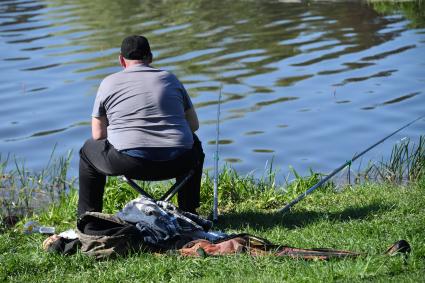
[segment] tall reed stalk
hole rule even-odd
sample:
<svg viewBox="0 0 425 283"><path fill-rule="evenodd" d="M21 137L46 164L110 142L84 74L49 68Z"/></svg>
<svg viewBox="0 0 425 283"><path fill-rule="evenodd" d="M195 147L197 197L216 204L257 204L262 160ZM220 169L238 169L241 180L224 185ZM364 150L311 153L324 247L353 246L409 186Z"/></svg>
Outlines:
<svg viewBox="0 0 425 283"><path fill-rule="evenodd" d="M419 141L416 143L407 138L394 145L389 159L380 161L378 164L370 164L363 174L364 178L369 180L389 182L399 184L416 181L425 175L425 136L420 136Z"/></svg>
<svg viewBox="0 0 425 283"><path fill-rule="evenodd" d="M46 166L37 173L27 169L24 162L14 158L12 168L8 168L11 159L8 155L4 160L0 154L0 218L16 216L20 217L28 215L43 208L53 201L57 201L61 196L65 195L72 184L73 180L67 180L67 172L71 157L71 151L65 157L53 158L54 149Z"/></svg>

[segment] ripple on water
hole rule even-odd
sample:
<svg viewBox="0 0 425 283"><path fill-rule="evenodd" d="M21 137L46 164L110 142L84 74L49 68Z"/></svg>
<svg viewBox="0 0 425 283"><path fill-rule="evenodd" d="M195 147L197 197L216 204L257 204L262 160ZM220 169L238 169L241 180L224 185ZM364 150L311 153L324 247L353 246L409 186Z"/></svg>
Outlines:
<svg viewBox="0 0 425 283"><path fill-rule="evenodd" d="M218 93L222 92L220 128L221 160L245 171L256 169L275 156L275 165L285 169L290 165L324 171L335 166L348 151L355 152L359 143L381 137L398 122L412 120L425 102L422 93L425 88L424 27L419 26L422 13L414 10L414 2L406 2L406 7L412 8L408 14L396 9L388 16L371 3L350 2L315 3L285 3L278 1L145 1L143 5L120 5L117 1L50 0L46 2L32 1L0 1L0 73L0 117L0 153L12 151L27 158L28 165L42 163L40 159L48 157L55 143L77 152L83 140L90 136L89 122L92 104L100 80L105 76L120 70L117 60L121 39L128 34L143 34L150 38L155 66L174 72L183 82L191 96L201 122L199 136L205 141L206 167L212 164L216 133ZM416 134L423 133L420 127L411 129Z"/></svg>

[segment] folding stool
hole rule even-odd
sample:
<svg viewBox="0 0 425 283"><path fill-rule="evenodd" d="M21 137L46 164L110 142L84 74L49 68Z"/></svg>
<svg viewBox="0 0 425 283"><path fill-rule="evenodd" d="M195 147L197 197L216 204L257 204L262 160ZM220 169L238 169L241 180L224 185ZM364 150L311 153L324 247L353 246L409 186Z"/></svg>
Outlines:
<svg viewBox="0 0 425 283"><path fill-rule="evenodd" d="M183 178L178 181L176 179L176 182L170 187L159 200L162 201L169 201L193 176L195 171L193 170L195 169L190 169L184 176ZM122 176L122 179L125 181L134 189L139 193L144 196L153 200L155 200L155 198L149 194L142 188L132 179L126 176ZM151 181L149 180L143 180L146 181Z"/></svg>

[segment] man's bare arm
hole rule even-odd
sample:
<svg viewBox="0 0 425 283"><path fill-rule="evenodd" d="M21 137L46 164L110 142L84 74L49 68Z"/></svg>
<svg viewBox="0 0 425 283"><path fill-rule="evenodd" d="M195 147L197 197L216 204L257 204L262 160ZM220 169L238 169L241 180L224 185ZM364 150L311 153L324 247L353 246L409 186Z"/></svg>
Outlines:
<svg viewBox="0 0 425 283"><path fill-rule="evenodd" d="M195 110L194 107L192 107L185 112L185 117L188 122L190 127L192 131L193 132L194 132L199 129L199 123L197 115Z"/></svg>
<svg viewBox="0 0 425 283"><path fill-rule="evenodd" d="M98 140L107 138L107 128L108 122L106 116L101 116L103 117L93 117L92 120L92 137L94 140Z"/></svg>

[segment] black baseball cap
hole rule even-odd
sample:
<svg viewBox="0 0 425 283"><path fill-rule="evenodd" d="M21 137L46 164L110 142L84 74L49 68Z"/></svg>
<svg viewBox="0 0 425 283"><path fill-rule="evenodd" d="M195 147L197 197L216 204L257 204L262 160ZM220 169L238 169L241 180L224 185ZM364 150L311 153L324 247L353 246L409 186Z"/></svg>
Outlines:
<svg viewBox="0 0 425 283"><path fill-rule="evenodd" d="M152 57L152 55L149 43L146 37L137 35L127 36L122 42L121 47L121 55L125 58L131 60L142 60L147 58L148 57Z"/></svg>

